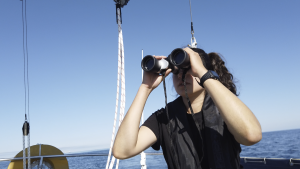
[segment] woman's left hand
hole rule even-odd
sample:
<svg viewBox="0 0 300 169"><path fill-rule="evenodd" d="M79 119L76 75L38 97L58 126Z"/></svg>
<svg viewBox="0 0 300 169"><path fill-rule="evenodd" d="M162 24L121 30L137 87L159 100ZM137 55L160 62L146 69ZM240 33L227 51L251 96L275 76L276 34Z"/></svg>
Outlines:
<svg viewBox="0 0 300 169"><path fill-rule="evenodd" d="M184 49L189 56L190 58L190 63L191 67L189 71L187 73L192 75L192 76L200 78L208 71L204 66L202 61L201 58L198 53L195 52L191 49L187 47L183 49L183 51Z"/></svg>
<svg viewBox="0 0 300 169"><path fill-rule="evenodd" d="M219 81L211 79L209 79L203 84L206 92L210 95L218 109L220 113L230 132L238 143L248 146L255 144L262 139L262 135L260 123L250 109L234 94ZM190 62L191 68L187 73L188 73L195 77L201 78L208 70L204 66L200 57L198 53L194 52L191 48L184 48L190 58Z"/></svg>

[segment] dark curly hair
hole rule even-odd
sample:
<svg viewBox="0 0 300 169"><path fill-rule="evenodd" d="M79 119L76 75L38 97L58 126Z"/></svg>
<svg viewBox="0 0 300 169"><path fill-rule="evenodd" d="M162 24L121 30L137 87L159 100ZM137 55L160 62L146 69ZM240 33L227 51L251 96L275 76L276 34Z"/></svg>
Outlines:
<svg viewBox="0 0 300 169"><path fill-rule="evenodd" d="M207 54L204 50L197 48L191 48L191 49L199 54L202 60L204 67L208 70L212 70L216 72L219 76L220 78L220 82L226 87L233 93L238 96L234 78L233 77L233 76L228 70L225 65L225 63L222 59L219 54L214 52Z"/></svg>

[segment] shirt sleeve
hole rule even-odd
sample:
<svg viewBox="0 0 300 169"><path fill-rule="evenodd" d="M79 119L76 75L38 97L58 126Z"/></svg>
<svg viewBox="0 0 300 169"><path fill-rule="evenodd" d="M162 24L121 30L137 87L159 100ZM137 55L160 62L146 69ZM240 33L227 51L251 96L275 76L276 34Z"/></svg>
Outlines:
<svg viewBox="0 0 300 169"><path fill-rule="evenodd" d="M158 122L156 113L153 113L144 123L142 126L148 127L155 135L157 139L156 143L154 143L151 147L155 150L159 150L160 148L160 134Z"/></svg>

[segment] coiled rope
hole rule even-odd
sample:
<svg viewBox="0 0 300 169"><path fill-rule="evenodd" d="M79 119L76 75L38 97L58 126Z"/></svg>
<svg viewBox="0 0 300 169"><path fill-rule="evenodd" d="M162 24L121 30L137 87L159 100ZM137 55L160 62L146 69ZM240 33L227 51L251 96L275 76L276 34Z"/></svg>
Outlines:
<svg viewBox="0 0 300 169"><path fill-rule="evenodd" d="M118 112L119 92L120 77L121 75L121 101L120 106L119 125L119 127L124 117L125 103L125 80L124 61L124 53L123 38L121 25L120 8L117 8L118 26L119 36L118 55L118 70L117 87L117 91L116 102L115 113L113 130L111 142L111 144L108 156L106 167L106 169L112 169L115 161L115 157L112 157L112 159L110 161L112 149L115 137L115 132L117 116ZM117 159L116 169L118 168L119 163L119 159Z"/></svg>

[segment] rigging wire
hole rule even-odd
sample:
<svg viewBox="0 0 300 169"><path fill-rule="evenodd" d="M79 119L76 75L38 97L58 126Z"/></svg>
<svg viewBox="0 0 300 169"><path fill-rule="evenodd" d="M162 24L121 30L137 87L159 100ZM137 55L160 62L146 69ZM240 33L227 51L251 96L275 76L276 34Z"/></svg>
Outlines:
<svg viewBox="0 0 300 169"><path fill-rule="evenodd" d="M23 36L23 51L24 67L23 71L24 71L24 79L25 99L25 119L22 130L23 130L23 169L26 169L26 155L25 150L26 152L25 145L25 136L27 136L27 142L28 146L27 150L28 162L27 168L31 168L30 154L30 131L29 133L30 128L29 121L30 123L29 106L29 69L28 71L29 63L28 51L27 28L27 1L25 0L21 0L22 2L22 16Z"/></svg>
<svg viewBox="0 0 300 169"><path fill-rule="evenodd" d="M28 48L27 41L28 43L27 36L27 8L26 10L27 6L26 0L22 0L22 15L23 33L23 51L24 67L23 72L24 70L24 80L25 98L25 115L27 115L27 118L24 119L30 121L29 106L29 68L28 70L29 65Z"/></svg>
<svg viewBox="0 0 300 169"><path fill-rule="evenodd" d="M25 44L25 26L23 25L25 25L24 21L25 23L24 18L24 7L23 0L22 1L22 18L23 34L23 55L24 63L23 61L24 65L23 69L24 77L24 83L25 99L25 117L27 113L27 90L26 75L26 59ZM26 121L26 116L25 119Z"/></svg>
<svg viewBox="0 0 300 169"><path fill-rule="evenodd" d="M191 30L193 36L194 33L193 26L192 15L191 2L191 0L189 0L190 7L190 11L191 21Z"/></svg>
<svg viewBox="0 0 300 169"><path fill-rule="evenodd" d="M25 0L25 23L26 33L25 31L26 35L26 58L27 62L26 60L27 65L26 70L27 68L27 92L28 90L27 94L28 92L27 98L28 96L27 100L28 106L27 104L28 111L27 109L28 120L30 123L30 119L29 106L30 106L29 101L29 97L30 99L29 94L30 94L29 91L29 68L28 70L29 64L28 49L27 30L28 30L27 27L27 0Z"/></svg>
<svg viewBox="0 0 300 169"><path fill-rule="evenodd" d="M197 44L196 39L194 36L194 31L193 27L192 14L191 4L191 0L189 0L190 8L191 23L191 32L192 36L191 41L191 45L187 45L192 48L197 48Z"/></svg>

